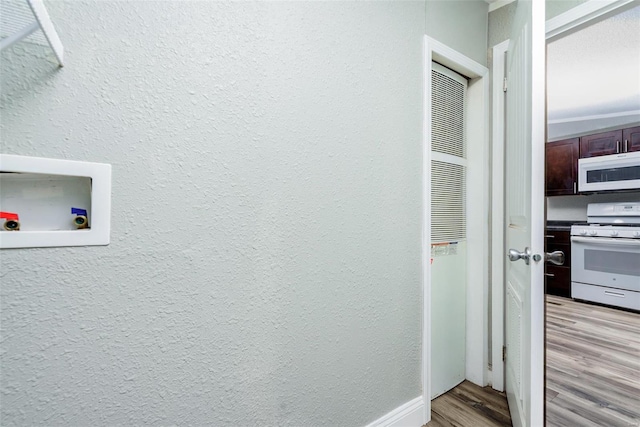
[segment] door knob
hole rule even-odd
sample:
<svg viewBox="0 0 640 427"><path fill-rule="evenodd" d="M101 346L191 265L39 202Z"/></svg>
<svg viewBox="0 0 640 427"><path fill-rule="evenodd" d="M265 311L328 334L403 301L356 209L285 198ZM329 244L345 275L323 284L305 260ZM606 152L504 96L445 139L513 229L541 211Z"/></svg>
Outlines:
<svg viewBox="0 0 640 427"><path fill-rule="evenodd" d="M553 251L555 252L546 253L545 256L545 261L549 262L555 265L564 265L565 259L565 254L561 251Z"/></svg>
<svg viewBox="0 0 640 427"><path fill-rule="evenodd" d="M513 249L509 249L508 256L510 261L516 261L520 259L524 260L524 262L528 265L529 265L531 256L531 252L530 248L526 247L523 253L517 250Z"/></svg>

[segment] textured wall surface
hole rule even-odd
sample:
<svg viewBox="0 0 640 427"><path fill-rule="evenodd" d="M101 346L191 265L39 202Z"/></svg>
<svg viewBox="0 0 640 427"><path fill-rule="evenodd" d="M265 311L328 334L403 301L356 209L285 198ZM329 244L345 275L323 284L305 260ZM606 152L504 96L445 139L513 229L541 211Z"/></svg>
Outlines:
<svg viewBox="0 0 640 427"><path fill-rule="evenodd" d="M514 1L489 13L488 26L488 47L490 48L510 37L511 26L515 12L516 4ZM545 15L547 20L557 16L589 0L546 0L545 5Z"/></svg>
<svg viewBox="0 0 640 427"><path fill-rule="evenodd" d="M471 0L456 0L452 1L430 0L426 2L426 33L431 37L454 49L482 65L486 65L487 61L486 51L488 20L488 5L485 1Z"/></svg>
<svg viewBox="0 0 640 427"><path fill-rule="evenodd" d="M511 28L516 8L516 3L512 2L493 11L488 14L488 48L491 49L496 45L508 39L511 35Z"/></svg>
<svg viewBox="0 0 640 427"><path fill-rule="evenodd" d="M8 250L1 251L2 425L278 425L351 426L364 424L421 394L421 211L422 41L425 25L424 2L249 3L239 2L55 2L47 3L66 49L66 66L58 71L43 48L20 45L2 53L2 153L105 162L113 164L112 239L109 247Z"/></svg>

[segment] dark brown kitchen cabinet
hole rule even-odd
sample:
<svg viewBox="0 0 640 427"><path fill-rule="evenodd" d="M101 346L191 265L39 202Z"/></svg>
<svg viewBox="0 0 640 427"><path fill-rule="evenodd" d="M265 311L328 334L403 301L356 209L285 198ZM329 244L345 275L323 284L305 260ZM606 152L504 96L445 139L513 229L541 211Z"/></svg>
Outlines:
<svg viewBox="0 0 640 427"><path fill-rule="evenodd" d="M561 230L545 228L545 252L551 252L559 250L565 254L565 261L563 265L559 266L548 263L545 264L545 285L546 293L548 294L566 297L571 297L571 253L570 230Z"/></svg>
<svg viewBox="0 0 640 427"><path fill-rule="evenodd" d="M622 131L623 135L622 136L624 148L624 152L640 151L640 125L639 127L627 128Z"/></svg>
<svg viewBox="0 0 640 427"><path fill-rule="evenodd" d="M558 141L550 142L545 145L545 196L557 196L578 194L577 184L578 176L578 159L617 154L629 152L640 151L640 126L622 129Z"/></svg>
<svg viewBox="0 0 640 427"><path fill-rule="evenodd" d="M577 164L579 152L579 137L570 139L552 142L545 144L545 196L572 195L577 193Z"/></svg>
<svg viewBox="0 0 640 427"><path fill-rule="evenodd" d="M605 155L616 154L624 151L623 144L623 130L616 130L613 131L590 135L580 137L580 158L585 158Z"/></svg>

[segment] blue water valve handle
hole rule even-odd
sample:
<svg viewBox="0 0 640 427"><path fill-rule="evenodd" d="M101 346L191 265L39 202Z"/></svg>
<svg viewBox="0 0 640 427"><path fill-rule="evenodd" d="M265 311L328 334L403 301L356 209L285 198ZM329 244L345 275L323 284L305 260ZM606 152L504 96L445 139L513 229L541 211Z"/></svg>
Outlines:
<svg viewBox="0 0 640 427"><path fill-rule="evenodd" d="M71 210L71 214L74 214L83 216L87 216L87 212L85 209L81 209L72 207Z"/></svg>
<svg viewBox="0 0 640 427"><path fill-rule="evenodd" d="M81 209L72 207L71 209L71 213L76 215L76 216L73 221L73 223L76 227L78 229L83 229L88 228L88 222L87 213L85 209Z"/></svg>

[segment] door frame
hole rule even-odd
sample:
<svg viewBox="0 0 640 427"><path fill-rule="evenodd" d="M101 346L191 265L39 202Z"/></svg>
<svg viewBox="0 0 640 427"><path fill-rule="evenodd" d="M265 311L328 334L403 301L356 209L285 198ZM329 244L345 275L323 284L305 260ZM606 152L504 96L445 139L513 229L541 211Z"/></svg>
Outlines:
<svg viewBox="0 0 640 427"><path fill-rule="evenodd" d="M422 384L424 407L424 423L430 421L431 417L431 281L430 247L431 243L431 126L431 82L432 60L437 62L470 79L467 91L467 105L466 132L472 143L467 145L467 157L474 160L469 162L467 168L467 252L473 255L468 257L467 281L480 282L481 286L467 286L466 331L466 355L465 378L484 387L488 382L488 304L489 268L488 264L489 210L489 99L490 93L488 68L432 38L425 35L424 40L423 71L423 170L422 174L423 188L422 271L423 297ZM480 190L473 191L474 187Z"/></svg>
<svg viewBox="0 0 640 427"><path fill-rule="evenodd" d="M491 261L491 320L491 363L492 367L491 374L492 387L499 391L504 391L504 362L502 358L502 349L504 345L504 279L505 257L503 252L504 238L504 154L505 150L504 131L505 126L504 113L504 95L503 84L505 76L505 62L509 39L492 47L493 56L492 65L492 170L491 185L492 189L491 206L492 217L491 228L492 232ZM546 43L556 40L622 11L626 8L632 7L637 0L591 0L546 21ZM502 164L500 168L495 167Z"/></svg>

